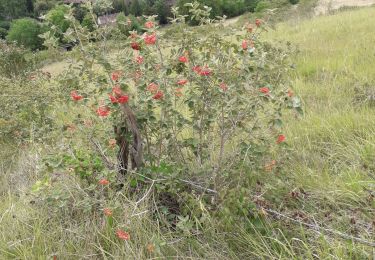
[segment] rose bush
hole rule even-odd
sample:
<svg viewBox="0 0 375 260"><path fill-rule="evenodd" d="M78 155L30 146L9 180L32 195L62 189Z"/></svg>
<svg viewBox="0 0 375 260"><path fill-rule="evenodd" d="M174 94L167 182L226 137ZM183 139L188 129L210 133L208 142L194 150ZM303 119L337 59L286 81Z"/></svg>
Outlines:
<svg viewBox="0 0 375 260"><path fill-rule="evenodd" d="M76 59L59 80L61 89L71 101L81 120L83 115L96 122L96 127L107 129L100 143L108 143L115 139L117 144L117 171L129 178L133 187L141 188L143 183L150 183L155 186L157 197L168 210L176 209L173 214L185 215L181 205L193 198L201 200L200 193L214 193L212 202L218 203L228 191L244 185L253 171L263 170L268 161L275 165L273 156L276 149L284 149L287 138L282 132L282 115L286 108L300 112L300 101L291 91L287 75L289 68L288 51L261 41L260 36L266 25L259 19L247 25L240 31L227 31L221 21L214 21L209 18L209 12L202 12L198 5L191 5L190 14L204 26L205 34L197 34L195 29L188 26L184 16L179 15L177 9L173 10L174 17L172 21L176 31L175 38L163 33L155 23L155 17L149 17L144 26L144 35L133 31L126 41L116 42L118 53L107 52L105 36L110 33L98 25L92 32L80 26L71 13L68 18L72 26L65 34L66 39L80 44L74 52ZM47 39L46 43L54 43L54 39ZM104 151L99 151L105 160ZM98 172L97 178L103 178Z"/></svg>

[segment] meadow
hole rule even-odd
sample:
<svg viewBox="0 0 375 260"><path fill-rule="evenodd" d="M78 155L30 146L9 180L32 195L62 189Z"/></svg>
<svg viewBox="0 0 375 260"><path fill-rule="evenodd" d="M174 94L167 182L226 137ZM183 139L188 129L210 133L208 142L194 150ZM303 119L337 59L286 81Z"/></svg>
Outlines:
<svg viewBox="0 0 375 260"><path fill-rule="evenodd" d="M375 238L375 135L375 51L372 46L374 42L375 7L338 11L331 15L308 18L295 17L276 24L274 29L264 34L266 41L277 46L290 45L293 50L291 70L288 75L293 93L301 98L303 106L303 114L286 113L283 129L286 139L285 152L274 153L275 161L269 171L253 171L247 187L227 194L239 205L249 201L255 205L250 217L241 216L233 222L220 215L211 214L202 203L201 209L191 208L191 212L200 211L201 226L191 227L190 219L180 218L177 230L155 220L155 215L148 212L155 204L156 195L144 199L151 189L147 189L139 196L131 196L133 188L127 184L122 192L109 191L102 196L94 193L95 187L83 185L76 177L55 170L47 181L40 173L44 166L46 156L55 150L75 142L80 143L76 138L72 141L53 132L46 143L32 138L22 148L10 143L3 143L0 176L0 259L7 259L362 259L374 258ZM62 103L53 113L61 126L72 121L73 116L81 112L68 104ZM103 218L101 211L91 210L104 201L116 210L111 218ZM111 228L114 223L129 230L130 240L126 241L118 239ZM66 65L62 62L46 66L43 70L52 72L53 77ZM109 130L101 129L94 133L103 137ZM243 27L242 17L237 24L230 24L235 28ZM56 92L55 83L51 82L51 89ZM196 29L201 34L205 27ZM41 190L46 194L36 195ZM228 211L239 210L234 207Z"/></svg>

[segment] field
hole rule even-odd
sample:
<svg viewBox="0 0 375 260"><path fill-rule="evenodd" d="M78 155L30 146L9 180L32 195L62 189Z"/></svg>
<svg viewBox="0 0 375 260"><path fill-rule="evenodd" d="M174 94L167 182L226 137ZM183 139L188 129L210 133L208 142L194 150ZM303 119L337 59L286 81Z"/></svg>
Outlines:
<svg viewBox="0 0 375 260"><path fill-rule="evenodd" d="M32 143L15 155L12 163L3 161L0 171L0 259L373 259L375 247L375 57L374 42L375 7L339 11L333 15L316 17L310 19L286 20L265 34L266 40L274 44L289 42L296 51L292 56L294 70L289 76L293 83L291 87L296 95L300 96L303 104L304 114L296 119L292 113L283 126L288 145L288 158L278 154L277 171L264 172L255 174L250 192L262 206L257 213L262 216L261 220L243 219L243 223L232 224L231 232L220 230L228 224L206 215L208 222L195 233L177 233L159 226L149 214L144 214L153 202L117 195L107 203L121 206L124 211L115 214L115 220L123 226L129 227L131 236L130 241L118 241L101 216L86 214L87 204L96 203L101 198L90 198L90 193L70 176L62 178L57 172L54 176L60 189L67 192L49 194L53 199L68 194L72 207L62 204L54 208L39 202L31 191L44 184L38 175L46 150L44 146ZM45 67L54 76L66 65L62 62ZM66 113L63 118L68 118L70 114Z"/></svg>

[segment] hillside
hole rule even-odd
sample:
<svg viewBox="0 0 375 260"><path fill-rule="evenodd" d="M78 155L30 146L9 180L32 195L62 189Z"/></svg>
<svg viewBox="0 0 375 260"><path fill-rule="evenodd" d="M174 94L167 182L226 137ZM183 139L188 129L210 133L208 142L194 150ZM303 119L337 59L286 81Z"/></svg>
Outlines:
<svg viewBox="0 0 375 260"><path fill-rule="evenodd" d="M290 55L281 71L290 83L287 94L276 100L292 98L292 107L301 100L303 113L298 114L291 110L283 113L282 133L281 148L273 148L265 157L256 157L262 147L255 147L253 163L259 163L259 168L243 167L230 164L238 154L229 155L229 177L225 171L214 178L228 182L210 186L209 172L218 170L205 168L191 179L189 174L197 170L197 164L189 161L188 170L179 180L190 185L188 189L176 182L169 183L167 177L174 176L181 166L163 163L146 169L138 179L125 179L121 185L108 187L105 179L100 179L101 187L94 182L88 185L82 176L89 175L98 168L110 179L114 171L104 170L100 161L110 164L119 156L114 149L117 140L107 138L114 130L106 118L97 118L96 113L107 114L75 92L72 97L92 109L87 113L83 106L59 97L71 91L63 88L74 84L93 96L106 79L92 74L68 74L85 67L96 68L91 56L78 62L72 58L79 51L77 47L63 62L53 63L42 69L53 74L43 85L30 85L34 96L46 89L49 95L43 102L54 104L50 117L56 121L57 129L46 130L38 137L39 129L31 128L28 141L22 143L15 153L14 145L2 150L2 154L13 154L0 162L0 259L373 259L375 244L375 60L374 41L375 7L367 7L336 12L332 14L307 18L289 19L264 32L265 44L258 47L270 52L287 49ZM234 50L242 36L243 18L230 20L224 27L205 25L197 27L192 31L199 39L227 37L226 45ZM106 42L90 43L82 47L92 50L104 43L104 54L114 60L129 58L124 39ZM153 57L143 45L145 55L131 57L135 67ZM148 105L164 100L161 92L154 91L155 96L146 101ZM168 27L161 32L172 38L178 29ZM229 87L221 82L218 96L222 99ZM176 45L167 38L167 51L156 53L161 57ZM264 101L268 98L271 84L261 88ZM186 29L175 37L182 41L190 31ZM163 174L150 180L147 170ZM204 76L211 74L204 66L197 72ZM239 64L228 59L227 71ZM67 161L76 167L54 167ZM188 60L172 63L178 69ZM225 201L223 212L214 206ZM116 73L110 76L115 83L121 75ZM229 144L220 150L234 150L233 145ZM55 155L60 150L69 151L61 157ZM182 208L182 198L191 198ZM166 73L162 81L176 75ZM181 133L185 137L191 135L194 130ZM246 40L240 49L249 50ZM159 179L172 186L169 191ZM6 84L22 84L12 79ZM232 181L241 180L229 190ZM138 86L149 90L151 84ZM162 66L153 64L158 72ZM29 77L25 86L35 79ZM187 139L195 149L194 140ZM196 80L186 72L190 81ZM176 106L177 98L169 106ZM80 176L73 173L79 168ZM213 42L215 50L220 45ZM100 155L90 154L90 149ZM344 1L336 1L337 7ZM222 66L220 59L214 62ZM100 84L92 84L97 79ZM168 217L158 219L163 214ZM155 205L160 201L166 204ZM196 96L197 101L204 98ZM172 209L172 214L165 214ZM96 124L101 127L92 128Z"/></svg>

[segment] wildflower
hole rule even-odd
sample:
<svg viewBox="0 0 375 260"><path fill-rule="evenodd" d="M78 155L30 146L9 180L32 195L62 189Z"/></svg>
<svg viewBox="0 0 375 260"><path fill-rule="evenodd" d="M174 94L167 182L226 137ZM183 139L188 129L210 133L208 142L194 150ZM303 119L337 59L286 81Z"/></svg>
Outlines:
<svg viewBox="0 0 375 260"><path fill-rule="evenodd" d="M188 61L188 60L186 56L181 56L180 58L179 56L179 61L183 63L189 62Z"/></svg>
<svg viewBox="0 0 375 260"><path fill-rule="evenodd" d="M282 134L278 136L276 143L279 144L285 142L286 138L285 135Z"/></svg>
<svg viewBox="0 0 375 260"><path fill-rule="evenodd" d="M180 79L182 80L178 80L177 83L177 84L182 86L183 85L184 85L189 81L185 79Z"/></svg>
<svg viewBox="0 0 375 260"><path fill-rule="evenodd" d="M135 50L140 50L141 48L141 46L136 42L132 42L131 44L131 48Z"/></svg>
<svg viewBox="0 0 375 260"><path fill-rule="evenodd" d="M110 112L110 109L106 106L100 106L96 111L96 112L99 116L104 117L108 116Z"/></svg>
<svg viewBox="0 0 375 260"><path fill-rule="evenodd" d="M145 27L149 29L153 28L154 27L154 23L152 21L148 21L145 23Z"/></svg>
<svg viewBox="0 0 375 260"><path fill-rule="evenodd" d="M108 217L112 216L113 213L111 209L107 208L105 208L103 209L104 215L106 215Z"/></svg>
<svg viewBox="0 0 375 260"><path fill-rule="evenodd" d="M126 241L130 239L130 234L120 229L119 228L116 232L116 234L118 238Z"/></svg>
<svg viewBox="0 0 375 260"><path fill-rule="evenodd" d="M293 91L289 89L287 92L287 94L290 98L291 97L294 95Z"/></svg>
<svg viewBox="0 0 375 260"><path fill-rule="evenodd" d="M108 142L109 146L112 148L114 148L117 143L118 142L114 139L110 139Z"/></svg>
<svg viewBox="0 0 375 260"><path fill-rule="evenodd" d="M180 97L183 95L182 90L184 89L180 88L177 88L175 91L175 96Z"/></svg>
<svg viewBox="0 0 375 260"><path fill-rule="evenodd" d="M143 56L138 56L136 57L136 61L138 64L142 64L144 61L144 60Z"/></svg>
<svg viewBox="0 0 375 260"><path fill-rule="evenodd" d="M122 91L120 87L121 86L115 85L117 86L113 87L112 91L115 95L117 97L122 96Z"/></svg>
<svg viewBox="0 0 375 260"><path fill-rule="evenodd" d="M154 33L150 34L145 34L144 38L145 44L150 45L154 45L156 42L156 34Z"/></svg>
<svg viewBox="0 0 375 260"><path fill-rule="evenodd" d="M118 99L112 95L110 94L108 94L110 99L111 103L115 104L118 103Z"/></svg>
<svg viewBox="0 0 375 260"><path fill-rule="evenodd" d="M157 91L157 92L153 97L153 99L158 100L163 98L164 94L162 91Z"/></svg>
<svg viewBox="0 0 375 260"><path fill-rule="evenodd" d="M199 65L195 66L191 69L198 74L202 71L202 70L201 66L197 66Z"/></svg>
<svg viewBox="0 0 375 260"><path fill-rule="evenodd" d="M120 104L123 104L128 102L129 98L129 96L127 95L123 95L121 96L117 99Z"/></svg>
<svg viewBox="0 0 375 260"><path fill-rule="evenodd" d="M264 169L268 172L272 171L272 170L275 166L276 165L276 161L274 160L272 160L271 163L270 163L266 165L265 165Z"/></svg>
<svg viewBox="0 0 375 260"><path fill-rule="evenodd" d="M201 76L209 76L211 74L211 70L206 66L204 68L203 67L199 73Z"/></svg>
<svg viewBox="0 0 375 260"><path fill-rule="evenodd" d="M78 101L84 98L83 97L83 96L78 94L76 90L72 90L74 91L71 91L70 95L71 97L74 101Z"/></svg>
<svg viewBox="0 0 375 260"><path fill-rule="evenodd" d="M110 182L106 179L101 179L100 181L99 179L99 184L102 185L108 185L109 183Z"/></svg>
<svg viewBox="0 0 375 260"><path fill-rule="evenodd" d="M226 85L224 82L220 83L219 87L224 91L224 92L228 90L228 88L227 83Z"/></svg>
<svg viewBox="0 0 375 260"><path fill-rule="evenodd" d="M121 73L118 71L116 71L112 73L111 76L112 80L117 82L119 80L120 76Z"/></svg>
<svg viewBox="0 0 375 260"><path fill-rule="evenodd" d="M262 24L262 20L260 19L256 19L255 22L256 26L258 27Z"/></svg>
<svg viewBox="0 0 375 260"><path fill-rule="evenodd" d="M248 44L247 40L243 40L242 44L242 48L243 50L247 50L248 46Z"/></svg>
<svg viewBox="0 0 375 260"><path fill-rule="evenodd" d="M157 84L153 83L151 83L147 86L147 90L151 92L153 94L154 94L158 91L158 87L159 88Z"/></svg>
<svg viewBox="0 0 375 260"><path fill-rule="evenodd" d="M269 94L270 91L268 87L263 87L259 89L260 92L265 94Z"/></svg>

